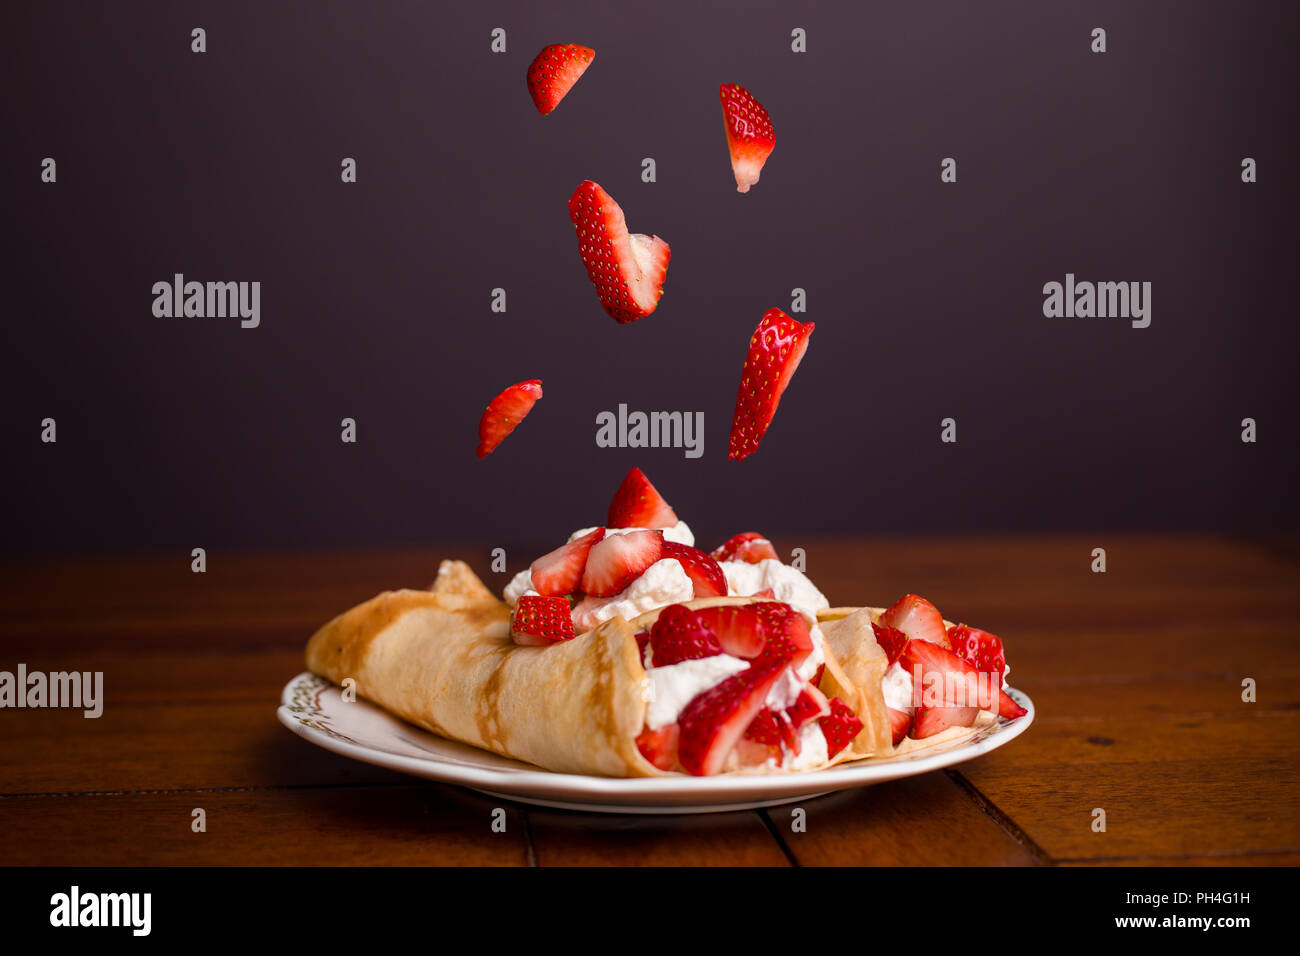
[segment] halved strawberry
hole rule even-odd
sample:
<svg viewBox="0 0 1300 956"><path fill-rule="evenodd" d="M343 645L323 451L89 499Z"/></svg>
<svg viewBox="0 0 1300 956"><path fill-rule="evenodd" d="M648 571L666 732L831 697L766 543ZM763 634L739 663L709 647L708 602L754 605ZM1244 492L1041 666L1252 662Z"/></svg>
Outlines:
<svg viewBox="0 0 1300 956"><path fill-rule="evenodd" d="M883 627L893 627L903 632L908 638L932 642L944 648L949 648L946 630L942 616L935 606L927 600L913 594L907 594L881 615L878 623Z"/></svg>
<svg viewBox="0 0 1300 956"><path fill-rule="evenodd" d="M765 559L778 559L777 553L769 540L757 533L747 532L733 536L711 553L712 557L719 561L730 560L756 564Z"/></svg>
<svg viewBox="0 0 1300 956"><path fill-rule="evenodd" d="M908 639L902 631L894 627L883 626L873 622L872 626L877 642L887 655L890 666L898 660Z"/></svg>
<svg viewBox="0 0 1300 956"><path fill-rule="evenodd" d="M653 730L646 728L636 739L637 747L646 760L661 770L671 771L677 763L677 751L679 735L679 724L673 723Z"/></svg>
<svg viewBox="0 0 1300 956"><path fill-rule="evenodd" d="M887 707L892 733L892 742L895 747L906 737L913 722L913 714Z"/></svg>
<svg viewBox="0 0 1300 956"><path fill-rule="evenodd" d="M661 238L628 233L623 211L602 187L592 181L584 181L574 192L569 202L569 213L577 232L580 255L604 309L620 323L630 323L653 312L661 296L670 257L670 247Z"/></svg>
<svg viewBox="0 0 1300 956"><path fill-rule="evenodd" d="M968 727L973 724L979 712L977 707L917 707L910 735L913 739L922 739L936 734L952 726Z"/></svg>
<svg viewBox="0 0 1300 956"><path fill-rule="evenodd" d="M678 760L685 771L693 775L712 775L720 772L728 755L741 739L746 729L763 706L767 694L784 669L784 664L776 662L757 662L744 671L730 676L712 688L696 696L683 709L679 717Z"/></svg>
<svg viewBox="0 0 1300 956"><path fill-rule="evenodd" d="M774 132L768 112L742 85L732 83L720 85L720 96L733 172L739 192L746 193L752 185L759 181L761 169L774 147Z"/></svg>
<svg viewBox="0 0 1300 956"><path fill-rule="evenodd" d="M674 604L663 609L651 629L649 639L652 650L652 662L655 667L668 666L682 661L715 656L722 653L723 649L717 637L700 619L696 613L680 604Z"/></svg>
<svg viewBox="0 0 1300 956"><path fill-rule="evenodd" d="M591 548L581 580L581 588L586 594L597 597L608 597L619 593L660 558L663 546L662 531L639 530L623 534L605 536Z"/></svg>
<svg viewBox="0 0 1300 956"><path fill-rule="evenodd" d="M571 594L579 589L590 552L593 546L605 537L605 528L597 528L587 534L568 543L536 559L530 566L533 588L545 596L561 596Z"/></svg>
<svg viewBox="0 0 1300 956"><path fill-rule="evenodd" d="M1026 715L1028 711L1015 702L1005 691L999 690L998 707L998 715L1003 718L1010 719L1015 719Z"/></svg>
<svg viewBox="0 0 1300 956"><path fill-rule="evenodd" d="M766 640L762 653L763 659L775 659L787 661L793 667L799 667L813 650L810 627L804 617L790 605L778 602L761 602L752 606L759 618Z"/></svg>
<svg viewBox="0 0 1300 956"><path fill-rule="evenodd" d="M981 674L974 666L945 648L927 641L913 639L908 641L900 657L900 663L914 678L914 692L925 705L964 707L974 704L983 709L991 709L997 706L998 686L991 674Z"/></svg>
<svg viewBox="0 0 1300 956"><path fill-rule="evenodd" d="M568 598L534 595L520 596L511 618L511 633L515 643L523 645L547 645L571 639L575 636Z"/></svg>
<svg viewBox="0 0 1300 956"><path fill-rule="evenodd" d="M665 541L663 545L662 558L671 558L677 560L694 584L694 598L726 596L728 590L725 575L716 561L707 554L696 548L675 542Z"/></svg>
<svg viewBox="0 0 1300 956"><path fill-rule="evenodd" d="M775 756L780 759L780 744L792 742L794 738L792 723L765 705L750 723L744 734L745 739L768 745L776 748Z"/></svg>
<svg viewBox="0 0 1300 956"><path fill-rule="evenodd" d="M828 757L833 757L846 747L862 731L863 723L839 697L830 699L830 714L820 719L820 725L827 742Z"/></svg>
<svg viewBox="0 0 1300 956"><path fill-rule="evenodd" d="M620 528L635 527L639 528L658 529L673 527L679 522L675 513L639 468L633 467L624 478L611 501L608 511L607 527Z"/></svg>
<svg viewBox="0 0 1300 956"><path fill-rule="evenodd" d="M947 636L949 644L954 653L972 663L978 670L997 674L999 687L1006 667L1005 651L1000 638L990 633L958 624L947 630Z"/></svg>
<svg viewBox="0 0 1300 956"><path fill-rule="evenodd" d="M545 47L534 59L528 68L527 83L530 94L539 112L543 115L551 113L594 60L595 50L576 44L556 44Z"/></svg>
<svg viewBox="0 0 1300 956"><path fill-rule="evenodd" d="M480 459L492 452L515 428L531 410L536 401L542 397L541 380L528 380L511 386L501 392L486 406L479 423L479 443L476 453Z"/></svg>
<svg viewBox="0 0 1300 956"><path fill-rule="evenodd" d="M796 701L785 712L793 728L798 729L811 720L825 716L830 713L830 704L827 697L812 683L804 687Z"/></svg>
<svg viewBox="0 0 1300 956"><path fill-rule="evenodd" d="M756 451L777 409L780 399L805 352L815 323L799 323L775 307L766 312L750 339L741 377L729 440L729 459L741 460Z"/></svg>
<svg viewBox="0 0 1300 956"><path fill-rule="evenodd" d="M755 659L762 653L767 641L765 630L756 605L724 605L697 609L693 612L704 625L716 635L725 653L745 659Z"/></svg>

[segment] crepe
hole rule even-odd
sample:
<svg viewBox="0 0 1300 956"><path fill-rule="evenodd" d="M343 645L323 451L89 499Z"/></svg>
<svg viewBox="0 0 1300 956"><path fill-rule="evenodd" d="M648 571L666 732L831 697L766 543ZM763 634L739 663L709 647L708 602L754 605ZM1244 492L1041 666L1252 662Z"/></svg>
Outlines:
<svg viewBox="0 0 1300 956"><path fill-rule="evenodd" d="M647 680L635 634L654 623L658 609L629 622L618 616L575 638L545 647L519 646L510 637L510 608L491 593L462 561L443 561L431 590L389 590L331 620L310 639L306 653L307 668L338 684L352 677L358 694L398 716L437 735L555 771L620 777L672 775L647 762L635 743L645 724ZM861 696L828 647L822 689L830 696L841 696L850 707ZM732 597L686 602L692 608L726 603L749 604L757 599ZM864 755L854 744L824 766Z"/></svg>

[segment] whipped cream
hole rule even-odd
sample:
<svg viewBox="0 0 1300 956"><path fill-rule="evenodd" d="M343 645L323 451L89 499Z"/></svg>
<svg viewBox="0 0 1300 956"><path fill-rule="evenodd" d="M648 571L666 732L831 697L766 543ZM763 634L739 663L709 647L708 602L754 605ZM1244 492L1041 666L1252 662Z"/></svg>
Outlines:
<svg viewBox="0 0 1300 956"><path fill-rule="evenodd" d="M623 591L610 597L602 598L587 596L572 609L575 631L582 634L604 621L619 615L629 621L648 611L668 605L693 600L694 584L676 559L666 558L655 562Z"/></svg>
<svg viewBox="0 0 1300 956"><path fill-rule="evenodd" d="M814 719L801 727L798 734L799 751L797 754L787 751L784 756L783 770L808 770L825 763L829 759L828 744L819 721Z"/></svg>
<svg viewBox="0 0 1300 956"><path fill-rule="evenodd" d="M815 621L817 612L831 607L829 601L801 571L776 559L765 559L755 564L739 561L725 561L719 562L727 581L729 595L746 596L771 588L776 600L789 604Z"/></svg>
<svg viewBox="0 0 1300 956"><path fill-rule="evenodd" d="M914 682L911 673L902 667L900 661L895 661L886 671L882 680L882 690L885 703L887 707L910 714L914 712L913 699Z"/></svg>
<svg viewBox="0 0 1300 956"><path fill-rule="evenodd" d="M681 712L692 699L717 685L727 678L748 668L751 662L731 655L721 654L709 657L689 660L647 670L645 690L647 704L646 726L653 730L676 722Z"/></svg>

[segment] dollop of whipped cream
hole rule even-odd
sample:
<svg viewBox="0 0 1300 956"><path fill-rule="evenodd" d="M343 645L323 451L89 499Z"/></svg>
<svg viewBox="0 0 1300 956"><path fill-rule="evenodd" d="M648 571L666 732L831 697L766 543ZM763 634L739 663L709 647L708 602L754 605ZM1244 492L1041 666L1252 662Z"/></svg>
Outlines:
<svg viewBox="0 0 1300 956"><path fill-rule="evenodd" d="M674 526L656 530L661 530L665 540L693 547L696 542L692 531L684 521L679 520ZM596 530L599 525L574 531L567 540L571 542L584 535ZM633 527L631 528L606 528L606 535L624 534L643 529Z"/></svg>
<svg viewBox="0 0 1300 956"><path fill-rule="evenodd" d="M646 726L653 730L676 722L681 712L692 699L717 685L727 678L748 668L750 661L725 654L720 654L709 657L689 660L661 667L652 667L647 670L646 700L647 704Z"/></svg>
<svg viewBox="0 0 1300 956"><path fill-rule="evenodd" d="M645 612L668 605L693 600L694 584L677 560L667 557L654 563L624 590L613 596L602 598L587 596L572 609L575 632L582 633L615 616L631 621Z"/></svg>
<svg viewBox="0 0 1300 956"><path fill-rule="evenodd" d="M723 561L719 562L727 581L729 595L748 596L769 588L773 591L775 599L793 606L811 620L815 622L817 612L830 607L830 603L823 593L797 568L769 558L754 564L741 561Z"/></svg>

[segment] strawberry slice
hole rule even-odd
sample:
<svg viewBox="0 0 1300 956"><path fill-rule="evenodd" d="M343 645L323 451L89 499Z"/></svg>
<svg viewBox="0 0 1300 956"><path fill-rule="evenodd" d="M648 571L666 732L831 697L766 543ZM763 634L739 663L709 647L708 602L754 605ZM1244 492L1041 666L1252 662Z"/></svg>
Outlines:
<svg viewBox="0 0 1300 956"><path fill-rule="evenodd" d="M773 589L769 587L756 592L748 596L759 598L775 599L775 594Z"/></svg>
<svg viewBox="0 0 1300 956"><path fill-rule="evenodd" d="M900 663L913 677L915 690L919 692L921 701L932 707L939 704L963 708L972 703L983 709L996 709L998 688L990 674L981 675L974 666L945 648L927 641L913 639L908 641L900 657Z"/></svg>
<svg viewBox="0 0 1300 956"><path fill-rule="evenodd" d="M711 553L712 557L719 561L728 560L756 564L765 559L779 559L777 553L769 540L757 533L747 532L733 536Z"/></svg>
<svg viewBox="0 0 1300 956"><path fill-rule="evenodd" d="M533 588L545 596L561 596L571 594L579 589L590 552L594 545L605 537L605 528L598 528L536 559L530 566Z"/></svg>
<svg viewBox="0 0 1300 956"><path fill-rule="evenodd" d="M762 653L763 658L787 661L793 667L799 667L811 653L813 648L809 625L802 615L788 604L777 602L764 602L752 605L759 619L766 641Z"/></svg>
<svg viewBox="0 0 1300 956"><path fill-rule="evenodd" d="M715 656L722 653L722 646L717 637L699 618L696 613L682 605L676 604L665 607L651 629L649 639L652 650L652 662L655 667L668 666L682 661Z"/></svg>
<svg viewBox="0 0 1300 956"><path fill-rule="evenodd" d="M990 633L958 624L947 630L948 642L954 653L973 664L980 671L997 673L999 687L1000 686L1006 663L1004 648L1000 638Z"/></svg>
<svg viewBox="0 0 1300 956"><path fill-rule="evenodd" d="M693 612L703 624L716 635L724 652L732 656L753 660L762 653L767 641L765 630L756 605L724 605L697 609Z"/></svg>
<svg viewBox="0 0 1300 956"><path fill-rule="evenodd" d="M713 775L721 770L728 755L742 738L746 729L763 706L767 694L784 669L784 664L772 661L757 662L744 671L730 676L714 687L698 695L688 703L679 716L678 760L686 772L696 776Z"/></svg>
<svg viewBox="0 0 1300 956"><path fill-rule="evenodd" d="M650 636L649 632L643 631L635 633L635 637L638 647L638 661L644 661L645 657L645 652L650 640Z"/></svg>
<svg viewBox="0 0 1300 956"><path fill-rule="evenodd" d="M739 193L745 193L759 181L761 169L774 147L774 132L768 112L742 85L732 83L720 85L720 96L733 172Z"/></svg>
<svg viewBox="0 0 1300 956"><path fill-rule="evenodd" d="M872 626L877 642L886 653L888 658L888 664L891 665L898 660L908 639L902 631L895 627L882 626L873 622Z"/></svg>
<svg viewBox="0 0 1300 956"><path fill-rule="evenodd" d="M581 588L586 594L597 597L608 597L619 593L660 558L663 546L662 531L640 530L622 534L605 536L591 547L581 579Z"/></svg>
<svg viewBox="0 0 1300 956"><path fill-rule="evenodd" d="M913 723L913 715L905 711L887 708L891 726L893 746L897 746L907 735Z"/></svg>
<svg viewBox="0 0 1300 956"><path fill-rule="evenodd" d="M745 739L777 748L775 755L779 760L781 743L792 743L794 739L793 728L790 722L764 705L747 728L744 735Z"/></svg>
<svg viewBox="0 0 1300 956"><path fill-rule="evenodd" d="M677 560L694 584L694 598L726 596L728 590L725 576L719 565L712 557L700 550L680 543L665 541L663 545L662 558L671 558Z"/></svg>
<svg viewBox="0 0 1300 956"><path fill-rule="evenodd" d="M481 460L493 451L517 426L542 396L541 380L528 380L508 387L499 394L486 406L479 423L479 443L476 454Z"/></svg>
<svg viewBox="0 0 1300 956"><path fill-rule="evenodd" d="M804 687L798 698L785 712L793 728L797 730L810 720L817 719L829 715L830 711L830 704L826 696L811 683Z"/></svg>
<svg viewBox="0 0 1300 956"><path fill-rule="evenodd" d="M628 233L624 215L618 204L596 182L584 181L574 192L569 202L569 213L577 232L580 255L605 311L622 325L653 313L661 296L670 257L670 246L659 237Z"/></svg>
<svg viewBox="0 0 1300 956"><path fill-rule="evenodd" d="M815 324L798 322L774 307L764 315L750 339L741 377L729 440L728 459L741 460L756 451L777 409L780 399L805 352Z"/></svg>
<svg viewBox="0 0 1300 956"><path fill-rule="evenodd" d="M639 468L633 466L620 485L611 501L608 512L607 527L620 528L634 527L652 529L672 528L679 522L675 513Z"/></svg>
<svg viewBox="0 0 1300 956"><path fill-rule="evenodd" d="M515 643L523 645L546 645L572 639L575 635L568 598L533 595L520 596L513 613L511 624L511 633Z"/></svg>
<svg viewBox="0 0 1300 956"><path fill-rule="evenodd" d="M846 747L862 731L863 723L839 697L830 699L830 714L820 719L820 725L827 742L828 757L833 757Z"/></svg>
<svg viewBox="0 0 1300 956"><path fill-rule="evenodd" d="M904 633L908 638L926 641L948 648L947 632L942 616L934 605L925 599L913 594L907 594L881 615L878 623L883 627L896 628Z"/></svg>
<svg viewBox="0 0 1300 956"><path fill-rule="evenodd" d="M589 66L596 55L593 49L576 44L555 44L543 48L530 64L527 74L527 85L534 103L540 114L545 115L552 112Z"/></svg>
<svg viewBox="0 0 1300 956"><path fill-rule="evenodd" d="M923 739L936 734L952 726L970 727L978 715L978 708L970 707L918 707L915 713L911 733L912 739Z"/></svg>
<svg viewBox="0 0 1300 956"><path fill-rule="evenodd" d="M1015 702L1005 691L999 690L998 709L998 716L1007 719L1015 719L1026 715L1028 711Z"/></svg>
<svg viewBox="0 0 1300 956"><path fill-rule="evenodd" d="M677 753L679 734L679 725L674 723L653 730L646 728L636 739L637 747L646 760L661 770L671 771L677 763Z"/></svg>

